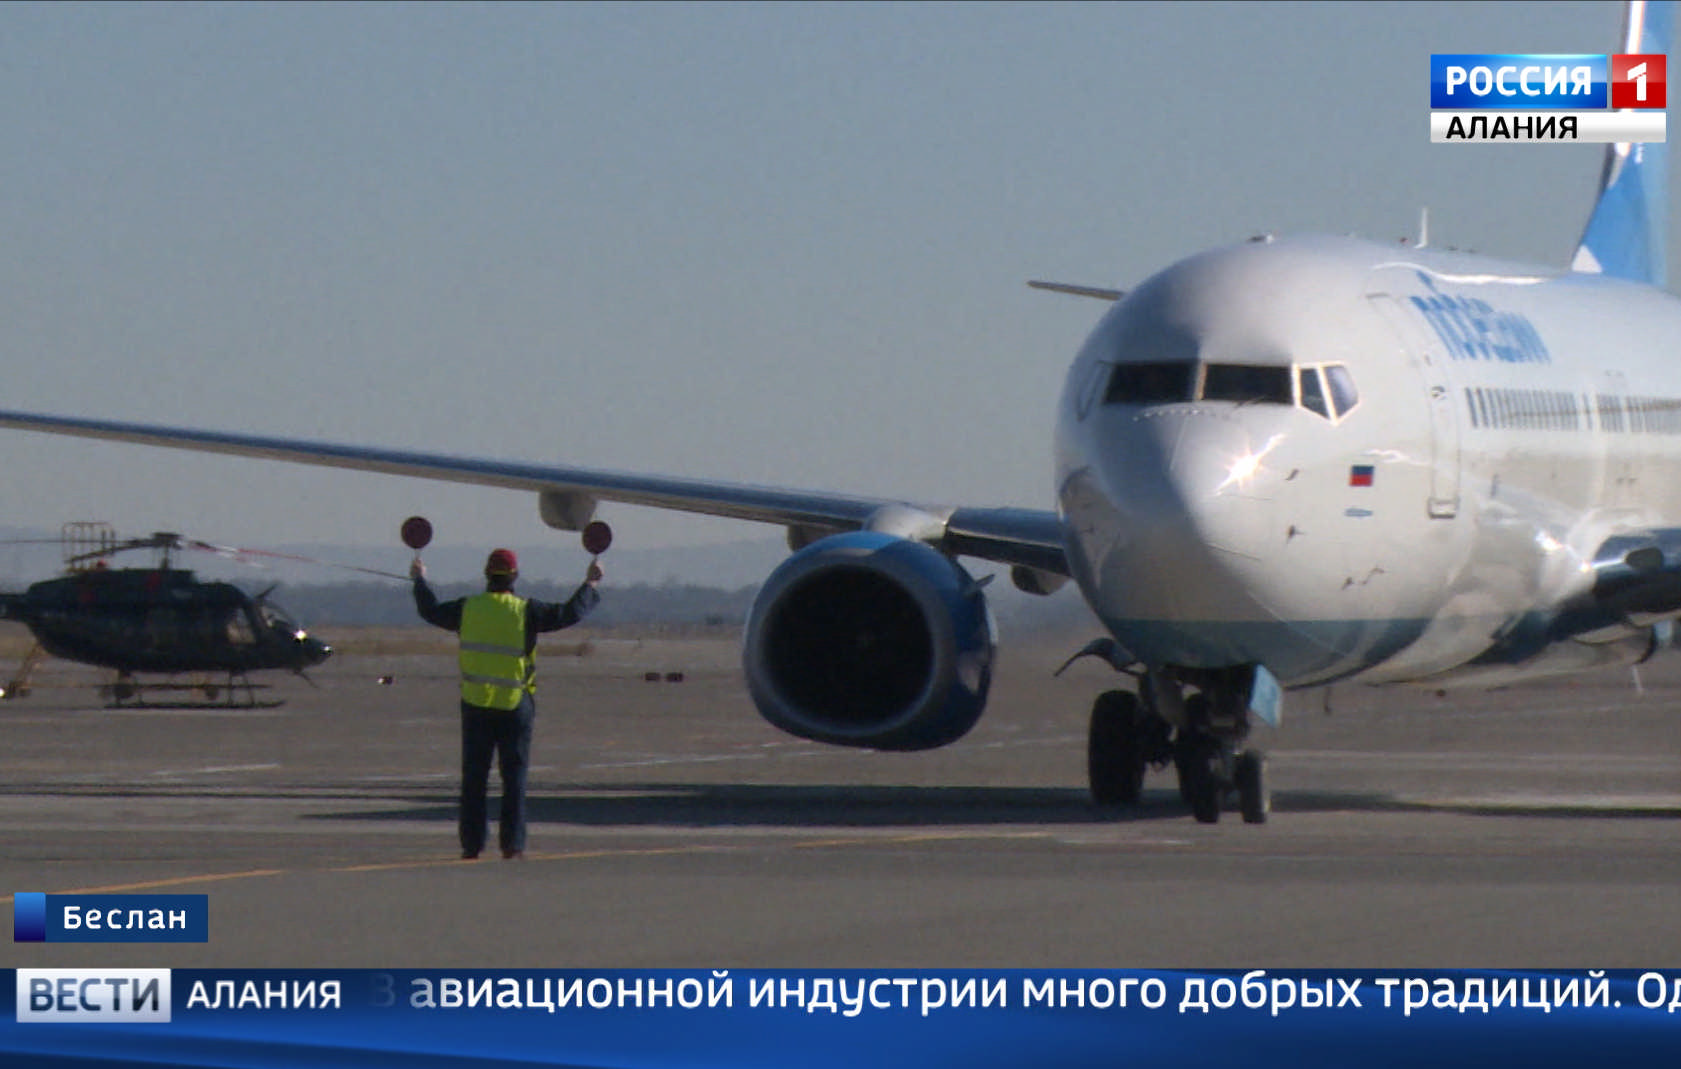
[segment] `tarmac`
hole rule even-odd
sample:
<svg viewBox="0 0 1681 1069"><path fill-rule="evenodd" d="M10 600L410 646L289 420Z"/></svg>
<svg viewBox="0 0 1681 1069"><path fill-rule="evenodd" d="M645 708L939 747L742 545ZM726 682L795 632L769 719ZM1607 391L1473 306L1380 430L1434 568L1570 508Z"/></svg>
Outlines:
<svg viewBox="0 0 1681 1069"><path fill-rule="evenodd" d="M936 752L894 755L821 746L781 734L758 718L745 692L733 639L572 638L543 648L526 859L460 861L456 842L457 710L450 636L400 630L329 636L342 651L306 679L265 675L267 708L102 708L94 670L48 663L30 695L0 705L0 900L20 891L208 894L211 938L202 944L4 943L4 967L469 968L1656 968L1681 966L1681 658L1543 685L1482 694L1350 687L1289 696L1283 725L1259 739L1269 754L1274 813L1267 825L1195 824L1179 801L1170 769L1149 776L1144 804L1130 811L1094 808L1085 791L1085 721L1093 698L1117 678L1090 660L1053 679L1054 668L1084 639L1006 642L987 713L969 737Z"/></svg>

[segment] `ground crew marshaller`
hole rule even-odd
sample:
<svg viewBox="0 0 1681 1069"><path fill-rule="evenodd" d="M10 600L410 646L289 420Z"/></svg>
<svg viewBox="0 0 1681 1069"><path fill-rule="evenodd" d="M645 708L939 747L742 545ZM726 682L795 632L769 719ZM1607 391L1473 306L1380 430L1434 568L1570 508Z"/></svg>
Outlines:
<svg viewBox="0 0 1681 1069"><path fill-rule="evenodd" d="M504 859L523 858L526 837L525 792L535 714L535 636L568 627L582 619L600 600L596 587L604 574L598 562L592 560L584 581L563 605L518 597L512 589L519 573L514 552L499 548L490 553L485 564L486 591L440 604L427 581L424 567L417 558L410 571L418 614L430 624L458 633L461 686L461 772L459 831L462 859L476 859L487 839L487 787L492 754L496 755L502 787L499 821L499 845Z"/></svg>

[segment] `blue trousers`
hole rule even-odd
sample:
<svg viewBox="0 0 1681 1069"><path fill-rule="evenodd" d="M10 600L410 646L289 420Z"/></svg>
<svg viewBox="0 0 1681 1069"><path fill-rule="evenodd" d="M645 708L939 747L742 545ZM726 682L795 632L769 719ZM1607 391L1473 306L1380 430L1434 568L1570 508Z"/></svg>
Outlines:
<svg viewBox="0 0 1681 1069"><path fill-rule="evenodd" d="M483 850L487 836L487 787L492 756L496 756L502 787L499 817L499 845L503 852L524 851L526 835L525 793L536 709L529 693L514 711L487 710L464 702L461 707L461 776L459 834L463 854L475 856Z"/></svg>

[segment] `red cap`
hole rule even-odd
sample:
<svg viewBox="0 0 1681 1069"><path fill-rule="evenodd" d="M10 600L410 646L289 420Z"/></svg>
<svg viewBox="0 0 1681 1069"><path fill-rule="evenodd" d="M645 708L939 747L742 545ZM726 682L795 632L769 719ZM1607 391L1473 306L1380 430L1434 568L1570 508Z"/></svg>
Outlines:
<svg viewBox="0 0 1681 1069"><path fill-rule="evenodd" d="M513 551L503 548L492 550L487 559L484 570L486 576L501 575L517 575L518 571L517 558Z"/></svg>

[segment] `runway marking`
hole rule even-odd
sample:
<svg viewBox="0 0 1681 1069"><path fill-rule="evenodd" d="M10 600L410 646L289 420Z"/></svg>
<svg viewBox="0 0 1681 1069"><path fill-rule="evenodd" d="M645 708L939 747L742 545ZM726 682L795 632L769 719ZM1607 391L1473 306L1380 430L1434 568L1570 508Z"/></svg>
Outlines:
<svg viewBox="0 0 1681 1069"><path fill-rule="evenodd" d="M1049 833L1028 831L1024 832L939 832L915 833L887 836L859 836L818 839L792 843L790 849L816 849L842 847L866 844L907 844L912 843L964 841L977 839L1050 840L1055 837Z"/></svg>
<svg viewBox="0 0 1681 1069"><path fill-rule="evenodd" d="M457 858L430 858L401 861L317 868L251 870L244 872L186 876L127 884L53 891L47 893L65 895L114 893L312 872L351 873L395 871L477 865L480 861ZM816 839L789 844L791 849L832 849L871 845L1006 839L1054 841L1056 837L1049 832L935 832L885 836L857 836ZM582 860L611 857L647 857L691 854L741 852L742 846L694 843L667 847L614 848L552 852L526 853L525 862ZM13 896L7 894L0 901L11 902Z"/></svg>
<svg viewBox="0 0 1681 1069"><path fill-rule="evenodd" d="M1422 751L1385 751L1306 749L1277 749L1268 752L1269 760L1291 763L1321 762L1338 765L1371 764L1440 766L1444 768L1566 765L1570 767L1603 766L1619 769L1649 769L1666 770L1674 767L1675 758L1667 754L1504 752L1461 753Z"/></svg>
<svg viewBox="0 0 1681 1069"><path fill-rule="evenodd" d="M886 843L895 844L941 841L958 841L982 838L1051 839L1050 834L1038 832L1014 832L997 834L961 833L933 833L887 836L859 836L811 840L789 844L791 849L822 849ZM683 854L739 852L743 847L696 843L669 847L615 848L553 852L528 852L525 861L579 860L607 857L668 856ZM380 863L330 868L322 871L341 872L367 872L477 864L477 860L454 858Z"/></svg>
<svg viewBox="0 0 1681 1069"><path fill-rule="evenodd" d="M237 773L270 770L282 767L279 763L262 763L256 764L221 766L210 766L196 769L178 770L154 770L150 775L157 777Z"/></svg>
<svg viewBox="0 0 1681 1069"><path fill-rule="evenodd" d="M1681 795L1663 793L1643 794L1540 794L1509 793L1475 796L1421 798L1417 803L1426 808L1457 809L1479 809L1491 811L1583 813L1673 815L1681 812Z"/></svg>
<svg viewBox="0 0 1681 1069"><path fill-rule="evenodd" d="M272 705L259 704L255 706L191 705L183 706L151 705L111 707L95 710L85 710L88 714L115 717L195 717L239 719L278 718L285 715L280 709Z"/></svg>
<svg viewBox="0 0 1681 1069"><path fill-rule="evenodd" d="M684 846L617 849L602 849L582 851L527 853L523 861L575 860L605 857L656 856L711 852L726 852L737 848L696 844ZM479 859L451 858L420 861L378 863L352 866L333 867L317 871L338 872L370 872L453 866L476 865L480 863Z"/></svg>
<svg viewBox="0 0 1681 1069"><path fill-rule="evenodd" d="M236 873L197 875L127 884L63 890L49 893L68 895L115 893L193 884L272 876L285 874L287 870L271 869L267 870L254 870ZM4 901L13 902L13 895L4 895Z"/></svg>
<svg viewBox="0 0 1681 1069"><path fill-rule="evenodd" d="M580 763L576 767L581 770L621 769L648 767L658 767L682 764L705 764L790 758L832 756L828 751L812 749L798 750L784 750L775 753L757 752L722 754L656 754L634 759L600 762Z"/></svg>
<svg viewBox="0 0 1681 1069"><path fill-rule="evenodd" d="M743 760L762 760L772 755L760 753L716 755L680 755L665 757L652 757L643 759L579 764L577 768L586 770L617 769L647 767L657 767L676 764L691 764L716 763Z"/></svg>

